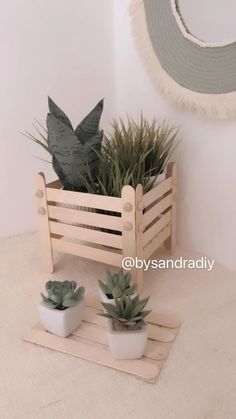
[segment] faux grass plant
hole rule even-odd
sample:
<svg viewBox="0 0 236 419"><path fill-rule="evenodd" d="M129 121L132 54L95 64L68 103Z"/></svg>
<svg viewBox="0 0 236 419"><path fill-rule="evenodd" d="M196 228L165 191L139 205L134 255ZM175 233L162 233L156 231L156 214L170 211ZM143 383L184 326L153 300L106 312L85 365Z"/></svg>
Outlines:
<svg viewBox="0 0 236 419"><path fill-rule="evenodd" d="M157 176L163 172L169 159L177 145L177 139L179 131L175 126L172 126L165 122L159 123L155 120L150 124L142 115L138 122L128 117L126 123L121 119L112 121L112 131L109 136L104 138L101 151L98 155L99 159L97 177L93 176L88 166L87 169L87 175L84 181L88 192L98 194L112 196L120 196L123 185L130 185L135 188L139 184L143 184L144 193L152 188Z"/></svg>

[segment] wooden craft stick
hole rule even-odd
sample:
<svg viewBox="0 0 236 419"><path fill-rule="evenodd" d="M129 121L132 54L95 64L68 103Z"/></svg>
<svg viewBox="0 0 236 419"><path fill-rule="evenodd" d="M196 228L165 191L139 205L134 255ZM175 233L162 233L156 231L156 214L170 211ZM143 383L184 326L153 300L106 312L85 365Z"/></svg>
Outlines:
<svg viewBox="0 0 236 419"><path fill-rule="evenodd" d="M79 343L67 338L62 338L41 330L34 328L24 335L24 340L52 349L81 358L88 361L107 366L114 369L128 373L147 380L152 380L156 378L160 371L156 365L143 361L142 359L138 360L114 360L109 350L105 349L105 348L87 344L82 342Z"/></svg>

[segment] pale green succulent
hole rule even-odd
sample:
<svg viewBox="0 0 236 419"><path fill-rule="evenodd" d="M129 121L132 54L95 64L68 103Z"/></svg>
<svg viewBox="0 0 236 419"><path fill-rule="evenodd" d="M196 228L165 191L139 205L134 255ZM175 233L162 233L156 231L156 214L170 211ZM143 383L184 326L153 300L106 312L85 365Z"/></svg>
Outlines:
<svg viewBox="0 0 236 419"><path fill-rule="evenodd" d="M62 282L58 281L47 281L45 288L47 292L47 297L41 292L42 301L43 305L44 305L52 309L64 310L64 309L72 307L79 303L83 299L85 290L84 286L77 287L77 283L74 281L69 281L67 280Z"/></svg>
<svg viewBox="0 0 236 419"><path fill-rule="evenodd" d="M108 270L107 273L107 277L106 282L102 282L101 280L98 280L99 287L106 296L111 299L115 298L119 298L125 295L133 295L136 290L136 284L131 284L131 274L128 272L124 274L124 273L121 268L121 270L113 274Z"/></svg>
<svg viewBox="0 0 236 419"><path fill-rule="evenodd" d="M117 326L123 329L138 329L142 327L145 323L144 319L152 310L144 310L144 308L148 302L149 297L139 301L139 295L132 299L130 296L124 296L118 299L115 299L115 305L108 303L101 303L106 311L105 313L100 313L100 315L105 317L111 319L113 323L113 326Z"/></svg>

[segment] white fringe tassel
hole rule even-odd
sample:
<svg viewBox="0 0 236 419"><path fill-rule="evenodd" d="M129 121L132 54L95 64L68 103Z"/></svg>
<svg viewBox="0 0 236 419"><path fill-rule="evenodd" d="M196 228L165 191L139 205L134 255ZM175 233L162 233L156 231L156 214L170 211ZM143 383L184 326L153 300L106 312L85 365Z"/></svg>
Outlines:
<svg viewBox="0 0 236 419"><path fill-rule="evenodd" d="M213 118L221 118L223 119L232 117L236 115L236 92L232 92L224 94L204 94L192 91L179 85L175 80L171 78L168 74L162 67L153 49L149 36L146 21L143 0L131 0L130 5L130 13L132 20L132 24L133 34L136 46L144 63L154 85L156 87L166 96L168 100L187 109L190 109L201 115Z"/></svg>

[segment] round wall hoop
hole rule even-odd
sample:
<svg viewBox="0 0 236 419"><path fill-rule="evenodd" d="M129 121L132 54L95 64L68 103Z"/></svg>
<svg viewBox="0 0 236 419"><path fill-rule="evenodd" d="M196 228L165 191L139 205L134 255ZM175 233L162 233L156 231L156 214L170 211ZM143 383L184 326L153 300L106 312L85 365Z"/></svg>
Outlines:
<svg viewBox="0 0 236 419"><path fill-rule="evenodd" d="M133 31L137 47L147 68L153 82L171 101L202 114L212 117L219 117L224 118L236 115L236 41L224 43L219 42L213 43L205 42L190 34L180 13L177 0L131 0L131 9Z"/></svg>

